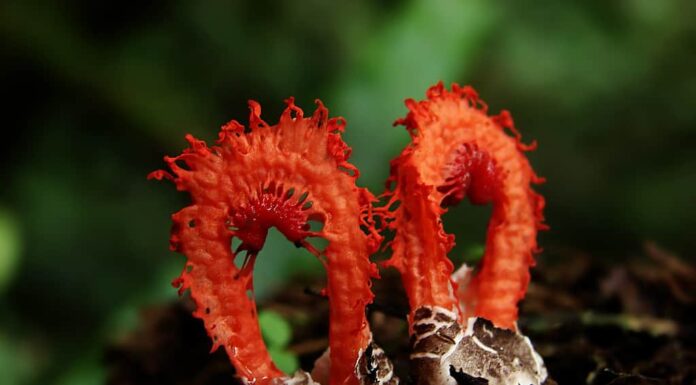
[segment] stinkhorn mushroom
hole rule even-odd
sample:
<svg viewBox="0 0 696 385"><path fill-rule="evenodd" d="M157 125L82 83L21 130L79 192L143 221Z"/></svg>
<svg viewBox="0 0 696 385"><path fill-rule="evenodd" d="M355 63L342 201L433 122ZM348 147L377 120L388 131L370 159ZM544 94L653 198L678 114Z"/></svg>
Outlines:
<svg viewBox="0 0 696 385"><path fill-rule="evenodd" d="M341 138L345 123L339 118L328 119L328 110L320 103L310 119L289 99L278 124L271 126L260 118L260 106L252 101L249 129L234 120L223 126L215 147L187 135L190 147L177 157L164 157L172 173L161 170L150 173L151 178L172 180L180 190L189 192L193 204L174 214L171 247L187 256L186 267L175 283L181 291L188 289L197 306L194 315L202 319L215 347L224 346L239 376L248 384L315 384L309 373L299 372L291 379L274 365L261 338L253 292L252 269L270 227L276 227L291 243L305 247L320 258L327 270L330 313L329 351L317 361L314 373L317 378L328 371L330 384L398 384L386 354L373 342L364 309L373 299L369 281L379 275L369 256L379 248L383 238L374 223L378 215L396 233L391 245L394 254L385 264L399 269L411 306L409 321L412 344L411 361L417 384L449 385L481 378L491 385L540 384L547 377L542 360L516 326L518 303L526 293L538 229L543 228L543 198L532 190L531 185L540 182L523 153L534 147L523 145L507 111L491 118L473 88L453 85L451 92L440 83L427 91L427 101L407 100L408 116L396 122L407 127L413 142L393 161L386 206L372 207L376 200L368 190L356 186L358 171L348 160L350 149ZM444 231L441 218L447 207L467 197L475 204L493 203L493 213L488 228L485 254L476 275L466 265L453 275L453 265L447 256L455 239ZM325 250L316 250L306 239L321 236L329 242ZM242 267L233 262L238 253L246 253ZM322 230L311 230L310 221L322 222ZM237 250L230 249L233 237L241 241Z"/></svg>
<svg viewBox="0 0 696 385"><path fill-rule="evenodd" d="M523 153L535 147L522 144L508 111L492 117L487 115L487 107L472 88L453 85L451 92L440 83L428 89L425 101L406 100L409 114L395 123L405 125L413 140L392 163L388 208L400 203L390 214L395 237L391 244L393 255L385 264L399 269L409 299L411 310L409 320L413 340L412 363L416 368L417 382L425 384L453 383L456 373L485 378L492 383L539 383L546 377L543 365L526 338L516 333L517 304L524 296L530 278L529 269L534 263L532 255L537 249L536 234L542 228L544 199L532 190L531 184L542 181L534 173ZM453 265L447 256L454 243L454 237L445 232L440 218L447 208L466 197L474 204L493 203L493 212L488 227L485 252L478 271L472 278L471 269L465 266L453 278ZM499 342L494 340L494 328L497 335L506 335ZM490 336L491 344L483 344L484 336Z"/></svg>
<svg viewBox="0 0 696 385"><path fill-rule="evenodd" d="M380 246L381 238L371 222L370 212L374 197L365 189L356 187L358 171L348 160L350 149L341 138L344 127L343 118L328 118L328 111L320 102L312 117L306 119L291 97L277 125L270 125L260 118L261 106L251 100L249 129L234 120L223 126L216 145L211 147L189 135L185 137L191 146L177 157L164 157L172 173L161 170L150 173L151 178L172 180L179 191L188 191L193 204L174 214L170 248L187 256L185 269L175 283L181 291L188 289L197 306L194 315L202 319L214 343L213 350L220 346L225 348L238 374L245 382L254 384L313 383L307 374L301 373L290 380L273 364L260 334L253 292L252 270L257 253L263 247L269 227L275 227L292 243L305 247L321 258L328 275L326 292L330 305L330 384L359 384L361 358L374 364L372 357L364 357L365 353L374 351L364 307L373 300L369 280L378 273L368 256ZM322 237L329 242L324 250L317 250L307 241L307 237ZM235 266L235 255L246 251L244 266ZM322 230L312 232L309 221L323 222ZM242 241L237 250L230 250L233 237Z"/></svg>

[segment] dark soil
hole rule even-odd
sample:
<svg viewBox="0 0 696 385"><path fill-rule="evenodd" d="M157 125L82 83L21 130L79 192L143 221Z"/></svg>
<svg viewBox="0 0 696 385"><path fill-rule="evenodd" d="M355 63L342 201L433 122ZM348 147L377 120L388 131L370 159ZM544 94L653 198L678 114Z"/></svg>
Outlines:
<svg viewBox="0 0 696 385"><path fill-rule="evenodd" d="M646 244L643 255L610 262L578 252L568 251L549 251L533 271L532 283L521 309L520 329L530 338L544 359L552 379L561 385L682 384L696 384L696 328L693 316L696 312L696 268L651 244ZM143 310L140 328L107 349L105 359L109 374L108 385L188 384L192 385L235 384L234 371L222 349L210 354L210 343L200 321L191 317L192 305L186 298L176 303ZM294 337L289 349L298 356L304 369L311 369L313 362L327 347L328 302L318 294L321 283L298 279L263 306L284 315L294 327ZM369 316L375 338L393 360L403 383L408 383L408 339L405 318L407 303L397 274L386 270L373 288L377 296Z"/></svg>

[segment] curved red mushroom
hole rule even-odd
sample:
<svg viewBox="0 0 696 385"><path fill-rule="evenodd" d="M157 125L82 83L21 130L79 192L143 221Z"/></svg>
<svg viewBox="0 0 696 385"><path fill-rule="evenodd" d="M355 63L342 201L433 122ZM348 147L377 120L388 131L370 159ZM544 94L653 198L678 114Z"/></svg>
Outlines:
<svg viewBox="0 0 696 385"><path fill-rule="evenodd" d="M150 178L172 180L179 191L188 191L193 204L173 215L174 226L171 237L171 248L187 256L186 268L175 282L181 291L188 289L197 305L196 316L202 319L214 343L213 349L223 345L240 376L250 383L265 384L284 376L272 362L261 337L253 295L252 272L255 257L263 245L269 228L274 226L292 242L322 256L328 275L327 293L330 301L330 338L331 384L357 384L356 366L361 354L369 347L371 337L364 307L373 300L369 280L376 275L376 267L367 259L382 241L370 221L369 210L374 198L367 190L356 187L357 169L347 161L351 150L341 138L345 123L339 118L329 118L327 109L320 102L312 117L306 118L290 98L278 124L271 126L260 118L260 105L252 101L249 129L234 121L223 126L216 145L210 147L189 135L190 147L179 156L165 159L172 172L154 171ZM325 238L329 242L325 250L314 250L305 238L314 236ZM235 266L234 259L238 252L247 252L244 266ZM317 232L310 231L309 221L323 222L323 228ZM231 250L231 240L236 237L242 241L238 250Z"/></svg>
<svg viewBox="0 0 696 385"><path fill-rule="evenodd" d="M440 83L427 90L427 99L422 101L406 100L409 114L395 123L405 125L413 141L393 162L390 180L392 202L399 201L400 205L390 214L393 220L390 225L396 232L392 245L393 256L387 263L400 271L410 301L412 316L421 307L437 307L454 314L461 310L460 322L471 316L485 317L499 327L514 329L517 318L517 302L524 297L529 280L529 268L535 263L532 256L537 248L536 233L542 228L544 199L532 190L531 185L542 181L534 173L524 153L535 146L524 146L507 110L494 117L487 116L487 107L472 88L453 85L451 92ZM457 203L466 197L474 204L493 203L493 213L488 226L485 253L479 271L465 288L456 288L451 279L453 267L447 256L455 239L444 231L441 220L447 206Z"/></svg>

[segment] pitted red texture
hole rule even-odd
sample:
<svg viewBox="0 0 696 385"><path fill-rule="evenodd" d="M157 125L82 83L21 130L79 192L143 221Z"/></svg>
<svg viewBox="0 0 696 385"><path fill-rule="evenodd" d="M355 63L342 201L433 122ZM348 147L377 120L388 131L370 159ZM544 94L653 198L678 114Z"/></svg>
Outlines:
<svg viewBox="0 0 696 385"><path fill-rule="evenodd" d="M517 317L517 304L524 296L530 279L529 268L534 264L533 255L537 248L536 237L538 230L544 227L542 212L545 200L531 189L532 184L541 182L532 169L524 153L535 146L524 146L507 110L494 117L487 116L487 107L472 88L453 85L451 92L440 83L427 91L427 99L422 101L406 100L409 114L395 123L405 125L413 141L393 162L390 180L392 202L400 201L398 208L391 213L391 227L396 233L392 243L393 257L386 263L400 270L412 310L424 306L438 306L450 309L465 309L462 317L479 316L489 319L498 327L514 328ZM453 267L447 256L455 239L445 232L441 220L446 206L457 203L465 197L477 204L493 202L493 213L488 226L485 253L478 272L459 299L454 295L457 289L451 279Z"/></svg>
<svg viewBox="0 0 696 385"><path fill-rule="evenodd" d="M327 248L320 252L327 270L327 289L330 305L331 384L358 384L354 370L360 351L366 348L371 337L364 309L373 299L369 279L376 275L376 267L367 259L382 241L371 222L370 207L375 198L366 190L356 187L357 169L347 161L351 150L340 138L344 128L343 119L329 118L327 109L317 100L318 107L311 118L304 118L301 111L290 98L278 124L270 126L260 118L260 105L252 101L249 130L234 120L223 126L216 146L209 147L203 142L187 135L190 146L180 156L165 159L173 173L155 171L149 177L171 179L180 191L188 191L193 204L173 215L172 248L187 256L186 268L175 282L182 291L188 289L197 305L195 316L202 318L216 348L223 345L241 377L258 384L263 384L283 375L272 362L261 337L254 299L248 295L252 289L252 271L254 258L263 245L269 228L274 226L293 243L310 247L306 240L307 236L321 236L329 242ZM248 262L241 268L234 265L235 252L247 251ZM308 220L323 221L323 228L315 234L309 230ZM243 241L237 251L230 250L233 236Z"/></svg>

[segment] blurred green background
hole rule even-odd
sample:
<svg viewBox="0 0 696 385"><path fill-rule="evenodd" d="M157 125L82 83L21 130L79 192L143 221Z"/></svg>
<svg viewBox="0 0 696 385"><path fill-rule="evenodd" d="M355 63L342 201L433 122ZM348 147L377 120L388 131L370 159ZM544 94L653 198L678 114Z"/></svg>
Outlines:
<svg viewBox="0 0 696 385"><path fill-rule="evenodd" d="M392 120L405 114L404 97L422 98L427 87L440 80L474 85L493 112L509 108L526 141L539 140L539 149L530 155L535 169L549 181L539 189L547 199L546 217L551 229L540 240L550 256L557 249L582 250L600 258L631 256L647 238L688 258L692 257L696 224L696 2L688 0L548 1L527 2L466 0L246 2L140 1L107 2L78 0L47 2L4 0L0 3L0 76L3 94L2 187L0 194L0 371L3 384L94 384L103 383L102 351L107 343L135 326L138 308L176 297L168 282L183 268L184 257L168 251L169 216L188 201L169 184L145 181L148 171L163 167L162 156L177 154L184 146L183 136L187 131L211 142L221 124L233 118L246 122L248 98L262 102L266 121L275 122L286 97L296 95L298 104L311 112L314 98L322 98L333 115L343 115L349 121L345 139L354 149L352 160L363 171L359 183L381 193L389 162L408 140L404 128L391 128ZM263 298L293 273L321 273L319 264L273 234L258 264L257 291ZM463 206L447 216L447 228L458 235L458 254L481 248L488 209Z"/></svg>

